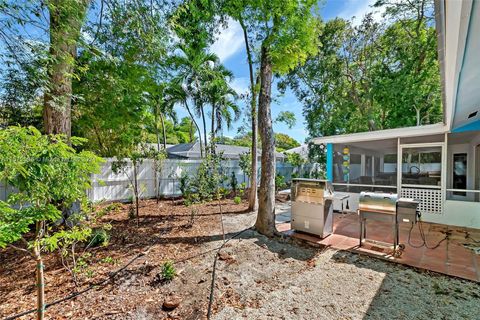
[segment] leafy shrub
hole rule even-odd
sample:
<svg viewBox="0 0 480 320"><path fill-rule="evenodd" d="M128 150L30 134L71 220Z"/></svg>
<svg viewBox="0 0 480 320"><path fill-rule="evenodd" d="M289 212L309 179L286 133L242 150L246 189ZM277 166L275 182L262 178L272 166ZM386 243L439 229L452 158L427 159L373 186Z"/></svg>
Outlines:
<svg viewBox="0 0 480 320"><path fill-rule="evenodd" d="M286 188L287 185L286 185L285 181L284 176L278 175L276 175L275 180L275 187L276 191L278 191L282 189Z"/></svg>
<svg viewBox="0 0 480 320"><path fill-rule="evenodd" d="M7 201L0 201L0 249L21 240L24 246L21 250L30 252L39 267L43 265L42 253L59 249L64 244L73 244L84 240L88 230L67 232L70 226L56 224L62 217L63 212L71 211L73 203L80 204L80 208L87 207L86 191L91 185L91 174L99 172L102 159L87 151L77 152L74 148L82 145L87 140L73 137L68 141L64 135L42 135L36 128L9 127L0 131L0 179L15 188L16 192L9 195ZM44 295L43 274L38 268L37 273L37 293L40 297ZM35 228L34 237L24 237L30 230ZM36 308L43 310L41 298Z"/></svg>
<svg viewBox="0 0 480 320"><path fill-rule="evenodd" d="M183 193L186 204L190 204L207 201L211 201L215 199L221 198L223 194L221 185L225 182L226 178L221 166L222 154L208 154L197 169L195 176L189 178L189 182Z"/></svg>
<svg viewBox="0 0 480 320"><path fill-rule="evenodd" d="M101 227L103 228L94 228L91 233L89 241L89 247L107 246L109 242L110 238L110 236L107 230L108 229Z"/></svg>
<svg viewBox="0 0 480 320"><path fill-rule="evenodd" d="M241 203L241 198L239 196L235 196L237 197L234 197L234 203L237 204L237 205Z"/></svg>
<svg viewBox="0 0 480 320"><path fill-rule="evenodd" d="M179 180L179 187L183 197L186 198L188 197L188 193L190 188L190 181L188 175L184 172L181 173Z"/></svg>
<svg viewBox="0 0 480 320"><path fill-rule="evenodd" d="M166 261L162 266L161 274L164 281L171 281L176 275L176 270L172 261Z"/></svg>
<svg viewBox="0 0 480 320"><path fill-rule="evenodd" d="M235 172L233 172L231 173L230 182L231 190L232 190L234 195L238 194L237 193L237 188L238 182L236 177Z"/></svg>

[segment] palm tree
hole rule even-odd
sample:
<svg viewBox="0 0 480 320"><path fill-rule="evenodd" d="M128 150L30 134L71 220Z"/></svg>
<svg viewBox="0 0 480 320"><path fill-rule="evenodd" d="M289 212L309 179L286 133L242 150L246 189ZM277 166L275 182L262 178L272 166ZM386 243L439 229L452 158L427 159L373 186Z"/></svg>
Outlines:
<svg viewBox="0 0 480 320"><path fill-rule="evenodd" d="M218 58L215 54L206 52L203 48L190 47L180 43L177 47L179 53L171 57L171 63L175 66L177 73L176 78L181 79L187 96L192 100L195 113L197 116L201 117L203 124L204 142L207 138L207 133L204 105L208 102L204 93L206 79L210 78L213 71L211 67L218 62ZM199 132L199 136L201 136L200 131Z"/></svg>
<svg viewBox="0 0 480 320"><path fill-rule="evenodd" d="M189 98L189 94L186 87L183 82L181 78L174 78L168 85L165 90L166 98L167 103L174 105L179 104L184 107L187 111L192 121L195 125L199 134L199 140L200 146L201 156L203 159L203 148L201 132L197 122L196 122L188 103Z"/></svg>
<svg viewBox="0 0 480 320"><path fill-rule="evenodd" d="M233 121L237 121L240 115L240 110L234 101L238 95L228 83L233 79L233 74L222 65L216 65L213 69L209 76L205 90L207 94L207 99L211 106L211 139L215 140L215 134L223 128L224 121L229 129ZM233 117L231 112L231 111L233 111Z"/></svg>
<svg viewBox="0 0 480 320"><path fill-rule="evenodd" d="M168 115L175 123L177 118L174 109L175 101L168 96L168 83L161 83L155 85L153 97L153 104L154 124L156 133L157 143L157 151L160 152L160 148L161 142L160 140L159 119L162 132L163 142L163 149L166 150L167 139L166 134L165 119Z"/></svg>

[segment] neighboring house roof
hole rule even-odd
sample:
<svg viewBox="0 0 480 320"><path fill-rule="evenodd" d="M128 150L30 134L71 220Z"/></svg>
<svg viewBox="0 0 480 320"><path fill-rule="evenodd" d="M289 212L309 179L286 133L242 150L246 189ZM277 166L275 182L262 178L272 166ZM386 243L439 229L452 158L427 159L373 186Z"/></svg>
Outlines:
<svg viewBox="0 0 480 320"><path fill-rule="evenodd" d="M307 144L303 144L303 145L290 149L286 150L285 153L295 153L299 154L302 158L307 159L308 157L308 146Z"/></svg>
<svg viewBox="0 0 480 320"><path fill-rule="evenodd" d="M200 145L198 141L194 143L187 143L174 145L167 148L167 152L170 158L201 159ZM224 158L229 159L239 159L240 154L250 152L250 147L244 147L231 145L217 144L216 147L216 154L222 153ZM276 152L275 155L277 159L281 159L283 160L285 156L282 153ZM261 150L256 151L259 157L261 154Z"/></svg>

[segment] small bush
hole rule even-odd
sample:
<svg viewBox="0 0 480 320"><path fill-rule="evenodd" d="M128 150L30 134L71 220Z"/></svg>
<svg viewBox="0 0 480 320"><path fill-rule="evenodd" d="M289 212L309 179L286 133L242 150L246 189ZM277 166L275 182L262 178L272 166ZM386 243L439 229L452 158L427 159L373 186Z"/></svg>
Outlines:
<svg viewBox="0 0 480 320"><path fill-rule="evenodd" d="M128 213L128 217L130 220L135 218L135 206L131 204L130 206L129 204Z"/></svg>
<svg viewBox="0 0 480 320"><path fill-rule="evenodd" d="M282 189L286 188L287 185L286 185L285 181L284 176L278 175L276 175L275 180L275 187L276 191L278 191Z"/></svg>
<svg viewBox="0 0 480 320"><path fill-rule="evenodd" d="M89 246L91 247L106 246L108 245L110 239L110 235L108 233L106 228L93 228L92 231L89 242Z"/></svg>
<svg viewBox="0 0 480 320"><path fill-rule="evenodd" d="M174 265L172 261L166 261L162 266L162 272L161 270L162 279L165 281L171 281L176 275L176 271Z"/></svg>
<svg viewBox="0 0 480 320"><path fill-rule="evenodd" d="M238 194L237 193L237 190L238 182L236 178L235 172L232 172L231 175L230 180L230 184L231 190L232 190L234 195Z"/></svg>
<svg viewBox="0 0 480 320"><path fill-rule="evenodd" d="M237 204L237 205L241 203L241 198L239 196L235 196L237 197L233 197L235 198L233 199L235 204Z"/></svg>

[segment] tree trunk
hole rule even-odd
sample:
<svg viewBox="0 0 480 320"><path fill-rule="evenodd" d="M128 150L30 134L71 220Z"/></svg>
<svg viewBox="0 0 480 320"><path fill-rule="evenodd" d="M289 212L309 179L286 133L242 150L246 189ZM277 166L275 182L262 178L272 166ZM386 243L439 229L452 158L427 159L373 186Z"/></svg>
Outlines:
<svg viewBox="0 0 480 320"><path fill-rule="evenodd" d="M202 143L201 132L199 127L193 116L187 103L188 102L184 102L185 107L190 116L191 120L195 125L197 129L199 137L200 149L202 159L203 157L203 147Z"/></svg>
<svg viewBox="0 0 480 320"><path fill-rule="evenodd" d="M37 320L42 320L44 319L45 309L45 304L44 289L45 285L44 278L44 273L43 268L44 270L43 260L40 254L39 254L36 259L37 268L36 273L37 296Z"/></svg>
<svg viewBox="0 0 480 320"><path fill-rule="evenodd" d="M260 90L258 112L258 119L259 131L262 144L261 167L261 176L259 198L259 207L255 227L258 232L267 236L273 236L276 232L275 221L275 140L272 125L271 112L270 108L271 100L272 70L271 60L266 47L262 45L261 54L260 79Z"/></svg>
<svg viewBox="0 0 480 320"><path fill-rule="evenodd" d="M64 134L69 138L71 135L71 107L72 85L72 77L76 55L76 45L84 20L88 6L90 0L54 0L49 3L50 27L50 63L48 69L48 87L44 96L44 108L43 113L45 132L48 134Z"/></svg>
<svg viewBox="0 0 480 320"><path fill-rule="evenodd" d="M203 106L201 106L200 111L201 111L201 115L203 124L204 140L205 154L207 153L207 135L206 122L205 117L204 110ZM199 134L200 136L200 131Z"/></svg>
<svg viewBox="0 0 480 320"><path fill-rule="evenodd" d="M211 138L213 142L215 138L215 127L214 129L215 123L215 105L216 104L212 103L212 109L211 126Z"/></svg>
<svg viewBox="0 0 480 320"><path fill-rule="evenodd" d="M257 134L258 126L257 119L256 96L257 98L256 89L256 85L254 79L253 65L253 61L251 53L247 31L242 19L240 16L239 22L242 28L246 49L249 68L250 85L251 97L251 125L252 135L251 158L250 186L249 201L249 211L254 211L258 208L257 195L257 162L258 164L257 155Z"/></svg>
<svg viewBox="0 0 480 320"><path fill-rule="evenodd" d="M167 142L166 137L166 131L164 117L162 113L159 114L162 127L163 141L163 146L164 150L166 150L166 146Z"/></svg>
<svg viewBox="0 0 480 320"><path fill-rule="evenodd" d="M45 290L44 271L44 267L43 260L41 255L40 240L42 236L43 232L43 223L39 221L36 224L35 238L35 242L33 250L36 262L36 275L37 297L37 320L43 320L45 313Z"/></svg>
<svg viewBox="0 0 480 320"><path fill-rule="evenodd" d="M137 162L135 161L133 161L133 166L134 184L135 209L136 211L136 218L137 228L139 225L139 195L138 188L137 169Z"/></svg>

